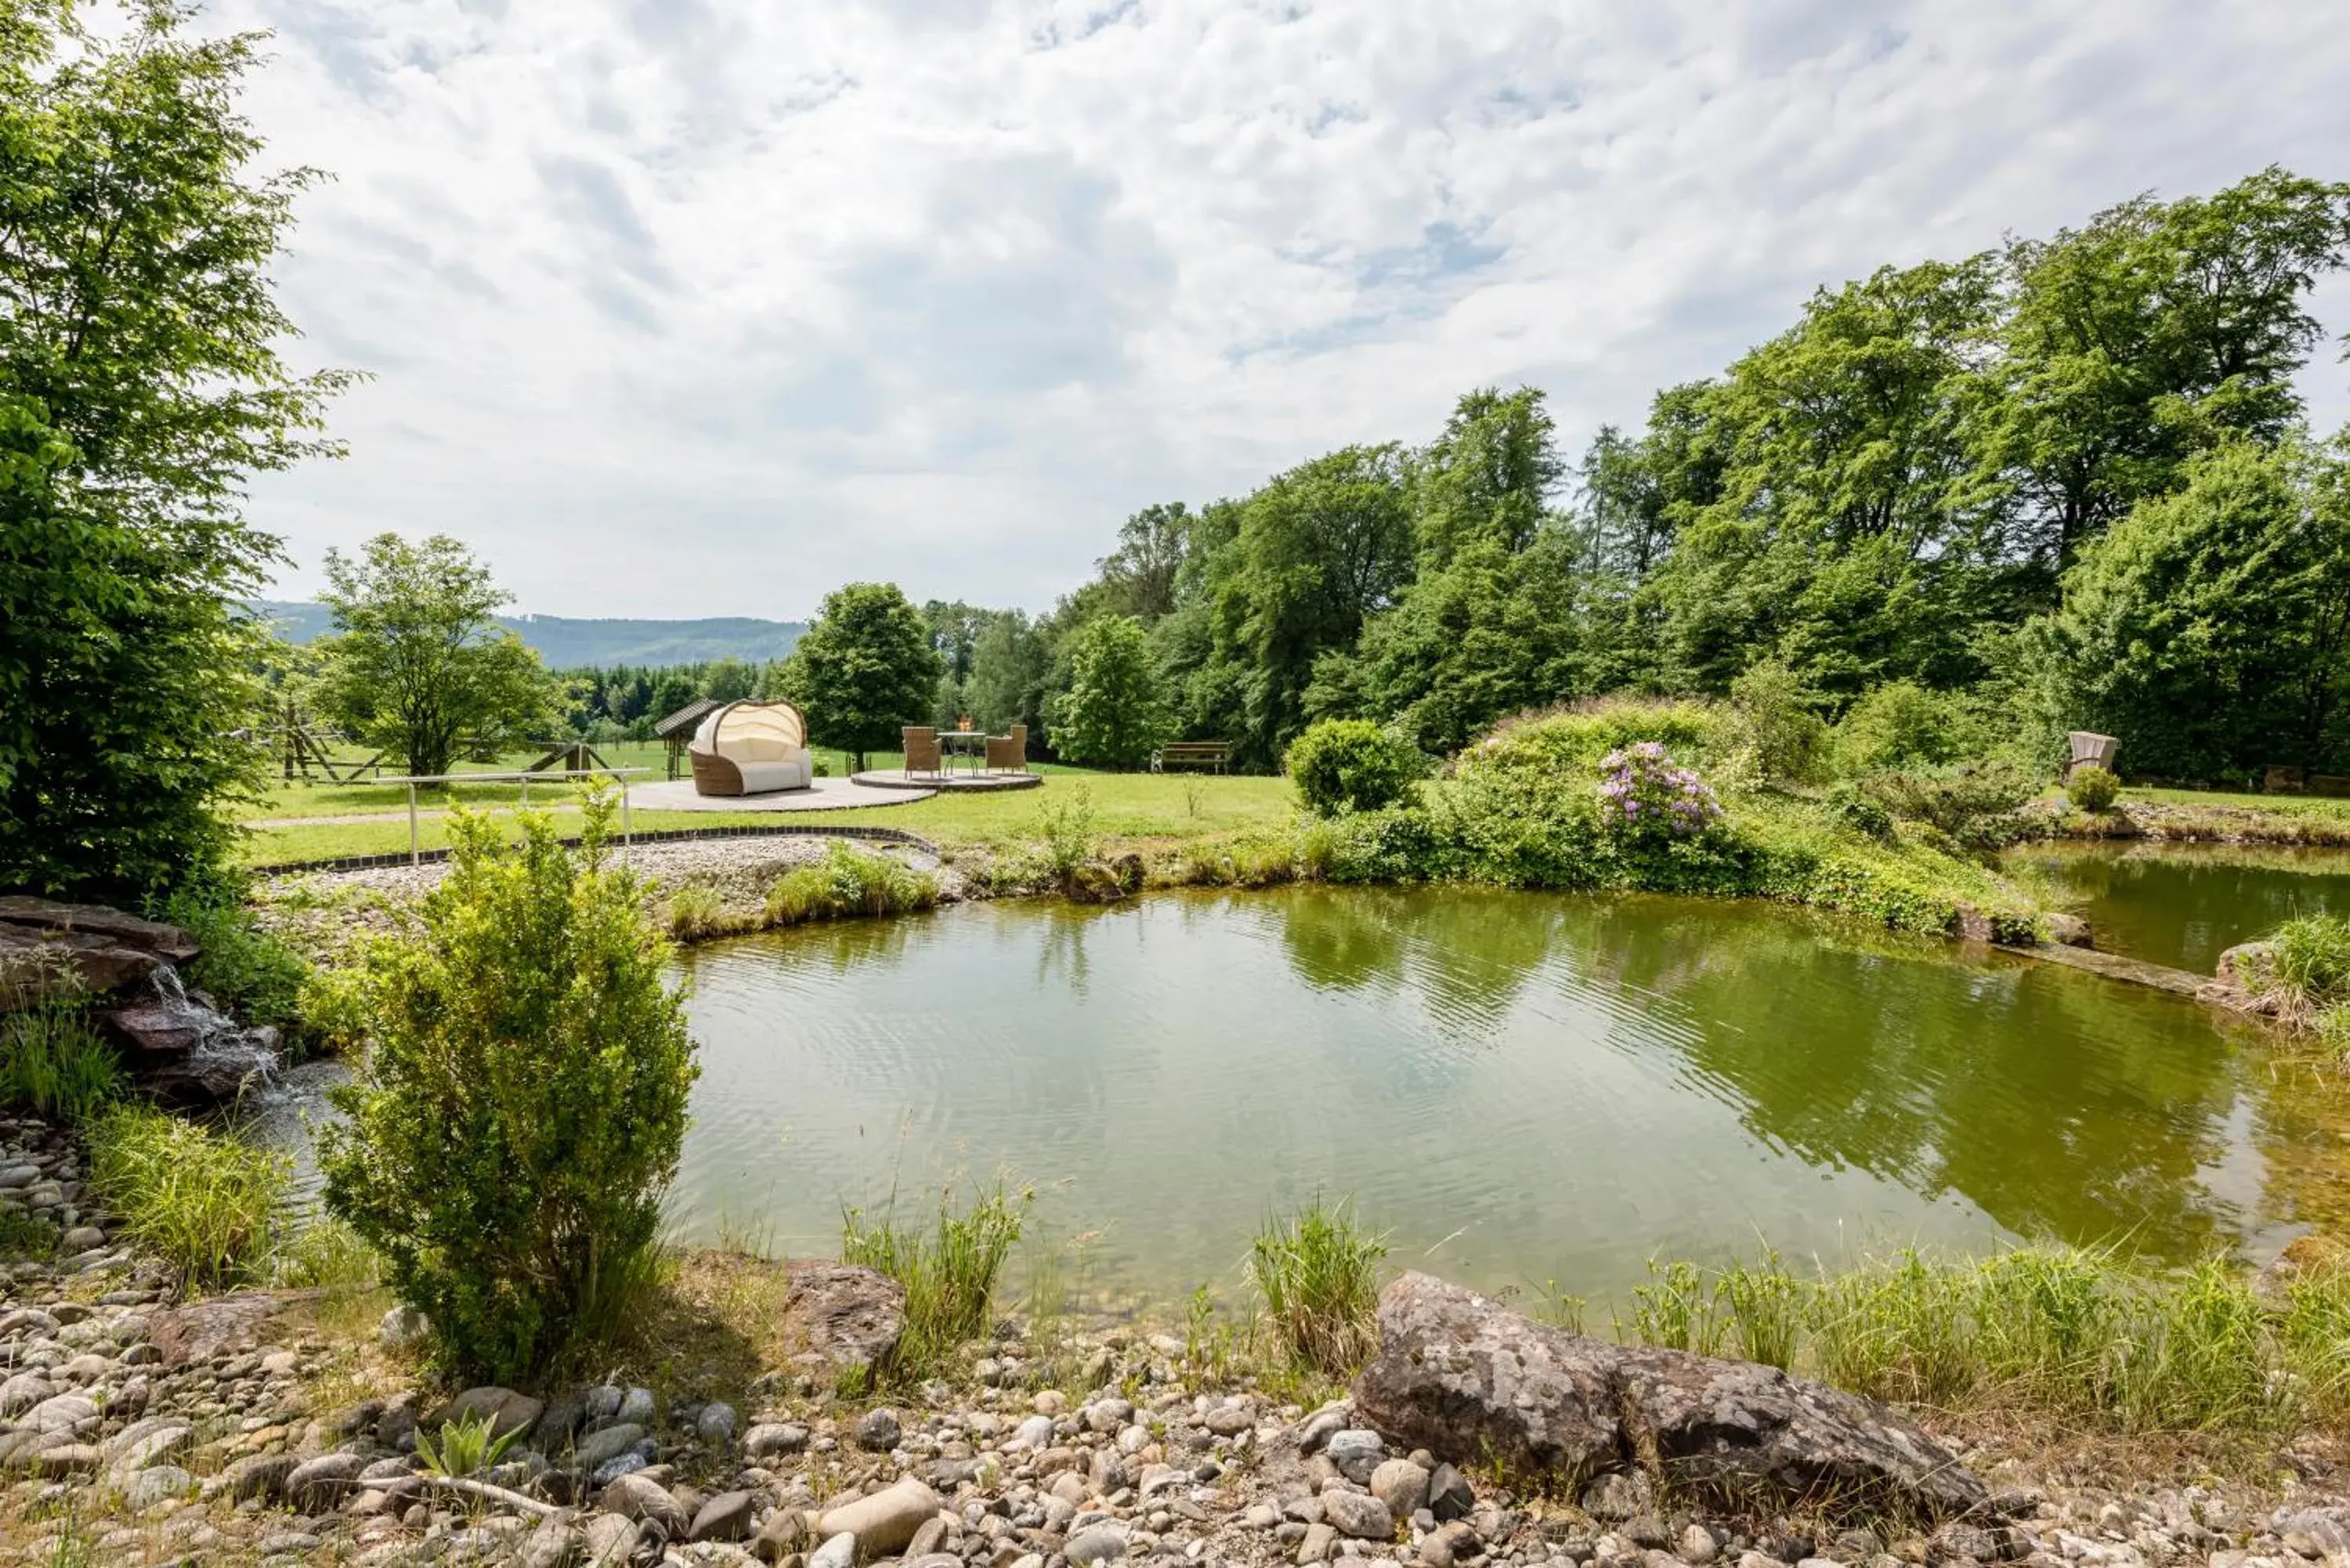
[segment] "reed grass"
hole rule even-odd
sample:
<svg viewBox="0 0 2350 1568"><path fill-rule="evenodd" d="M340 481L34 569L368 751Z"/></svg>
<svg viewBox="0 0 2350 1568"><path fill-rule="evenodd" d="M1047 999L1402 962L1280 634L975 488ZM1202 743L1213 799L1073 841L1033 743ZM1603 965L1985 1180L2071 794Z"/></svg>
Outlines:
<svg viewBox="0 0 2350 1568"><path fill-rule="evenodd" d="M1188 885L1259 888L1286 884L1300 878L1299 847L1287 837L1263 838L1253 837L1230 842L1195 844L1184 846L1180 866L1180 879ZM1313 842L1324 850L1318 863L1326 869L1328 833L1313 832Z"/></svg>
<svg viewBox="0 0 2350 1568"><path fill-rule="evenodd" d="M127 1082L116 1049L99 1034L85 1006L53 1002L0 1017L0 1101L78 1127L120 1097Z"/></svg>
<svg viewBox="0 0 2350 1568"><path fill-rule="evenodd" d="M940 1190L934 1223L899 1219L896 1192L869 1224L860 1209L843 1211L842 1261L870 1267L899 1282L906 1292L905 1329L892 1374L917 1378L941 1367L963 1343L976 1336L986 1325L994 1293L1007 1258L1021 1236L1034 1197L1026 1191L1014 1196L1001 1180L959 1210L951 1186Z"/></svg>
<svg viewBox="0 0 2350 1568"><path fill-rule="evenodd" d="M912 870L886 857L863 853L836 843L820 863L793 869L772 884L764 904L769 925L785 926L820 919L901 914L933 908L939 897L935 877Z"/></svg>
<svg viewBox="0 0 2350 1568"><path fill-rule="evenodd" d="M676 887L667 897L665 917L669 934L679 942L693 942L745 929L745 922L727 912L719 890L707 883L687 883Z"/></svg>
<svg viewBox="0 0 2350 1568"><path fill-rule="evenodd" d="M1249 1269L1277 1344L1292 1362L1333 1376L1346 1376L1367 1359L1375 1343L1379 1264L1388 1253L1385 1239L1362 1228L1349 1202L1327 1204L1318 1196L1289 1217L1270 1217L1253 1242Z"/></svg>
<svg viewBox="0 0 2350 1568"><path fill-rule="evenodd" d="M2274 1003L2280 1019L2290 1024L2312 1028L2330 1036L2343 1033L2342 1020L2333 1017L2350 1002L2350 919L2322 913L2288 919L2265 938L2272 956L2268 970L2256 980L2267 1000Z"/></svg>
<svg viewBox="0 0 2350 1568"><path fill-rule="evenodd" d="M1893 1403L1957 1411L2028 1413L2131 1435L2187 1431L2244 1435L2350 1421L2350 1268L2309 1267L2272 1296L2263 1297L2245 1272L2217 1258L2175 1271L2143 1267L2112 1251L2034 1245L1980 1259L1937 1259L1911 1249L1806 1280L1791 1273L1775 1253L1709 1273L1685 1262L1651 1266L1650 1282L1636 1290L1630 1337L1674 1348L1738 1355L1818 1376L1837 1386Z"/></svg>
<svg viewBox="0 0 2350 1568"><path fill-rule="evenodd" d="M251 1147L224 1135L142 1104L124 1103L103 1113L88 1128L91 1183L110 1209L122 1217L124 1232L135 1244L161 1257L185 1277L206 1287L235 1282L261 1269L270 1256L288 1185L289 1167L284 1157Z"/></svg>

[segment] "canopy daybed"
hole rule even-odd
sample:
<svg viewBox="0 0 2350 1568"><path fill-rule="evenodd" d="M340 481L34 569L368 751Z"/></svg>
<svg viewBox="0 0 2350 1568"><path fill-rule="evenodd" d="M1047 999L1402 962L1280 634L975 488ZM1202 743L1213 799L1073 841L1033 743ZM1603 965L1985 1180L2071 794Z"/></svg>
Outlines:
<svg viewBox="0 0 2350 1568"><path fill-rule="evenodd" d="M701 720L689 750L695 794L705 796L735 796L812 787L812 759L806 743L806 722L798 709L787 702L737 701L722 706Z"/></svg>

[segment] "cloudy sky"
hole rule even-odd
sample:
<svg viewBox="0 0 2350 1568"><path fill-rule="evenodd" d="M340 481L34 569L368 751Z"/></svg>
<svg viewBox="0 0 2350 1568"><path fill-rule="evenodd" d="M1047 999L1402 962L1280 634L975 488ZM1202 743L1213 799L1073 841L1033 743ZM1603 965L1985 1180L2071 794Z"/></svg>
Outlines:
<svg viewBox="0 0 2350 1568"><path fill-rule="evenodd" d="M839 581L889 577L911 593L1042 608L1085 576L1121 516L1152 501L1238 493L1277 469L1349 441L1427 438L1464 388L1529 381L1546 389L1571 451L1603 421L1636 424L1654 387L1710 371L1784 325L1814 284L2055 227L2137 191L2205 192L2273 161L2328 179L2350 175L2350 35L2338 6L2304 0L1961 0L1955 4L1506 0L213 0L208 26L274 28L273 61L249 99L274 156L329 170L279 271L307 360L370 372L334 415L350 458L267 482L254 507L297 561L282 588L307 594L323 552L387 528L462 536L533 611L577 615L804 617ZM2305 385L2321 420L2350 418L2350 371L2328 347ZM2331 327L2350 327L2350 286L2320 296Z"/></svg>

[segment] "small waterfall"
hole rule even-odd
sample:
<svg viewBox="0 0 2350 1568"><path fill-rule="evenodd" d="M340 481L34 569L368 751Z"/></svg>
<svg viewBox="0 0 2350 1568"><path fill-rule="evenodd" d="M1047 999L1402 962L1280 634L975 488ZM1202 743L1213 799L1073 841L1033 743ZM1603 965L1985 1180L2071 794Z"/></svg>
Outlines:
<svg viewBox="0 0 2350 1568"><path fill-rule="evenodd" d="M204 1002L190 995L176 968L167 964L158 968L151 981L155 1000L145 1007L140 1023L164 1033L188 1034L192 1044L174 1059L152 1060L141 1075L157 1085L185 1088L214 1100L232 1100L273 1083L282 1066L277 1031L269 1025L242 1026Z"/></svg>

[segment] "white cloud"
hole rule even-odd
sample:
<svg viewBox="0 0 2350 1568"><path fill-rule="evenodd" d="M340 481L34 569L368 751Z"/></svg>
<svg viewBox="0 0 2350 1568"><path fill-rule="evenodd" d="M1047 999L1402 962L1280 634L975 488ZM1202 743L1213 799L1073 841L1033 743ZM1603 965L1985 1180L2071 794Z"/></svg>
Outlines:
<svg viewBox="0 0 2350 1568"><path fill-rule="evenodd" d="M1814 284L2059 225L2140 190L2206 191L2272 161L2330 177L2350 136L2350 36L2322 6L2295 3L1663 4L1067 0L720 5L716 0L216 0L213 24L278 30L250 108L277 157L329 170L278 273L310 358L376 375L335 410L352 458L267 481L254 513L287 537L306 591L324 550L388 527L466 537L531 608L565 614L805 614L840 580L888 576L913 593L1041 607L1081 578L1125 514L1158 499L1208 500L1347 441L1425 438L1466 387L1526 379L1546 388L1571 444L1605 420L1636 424L1654 387L1711 371L1782 326ZM2350 416L2350 372L2327 351L2307 379L2320 418ZM2321 296L2339 325L2350 289Z"/></svg>

